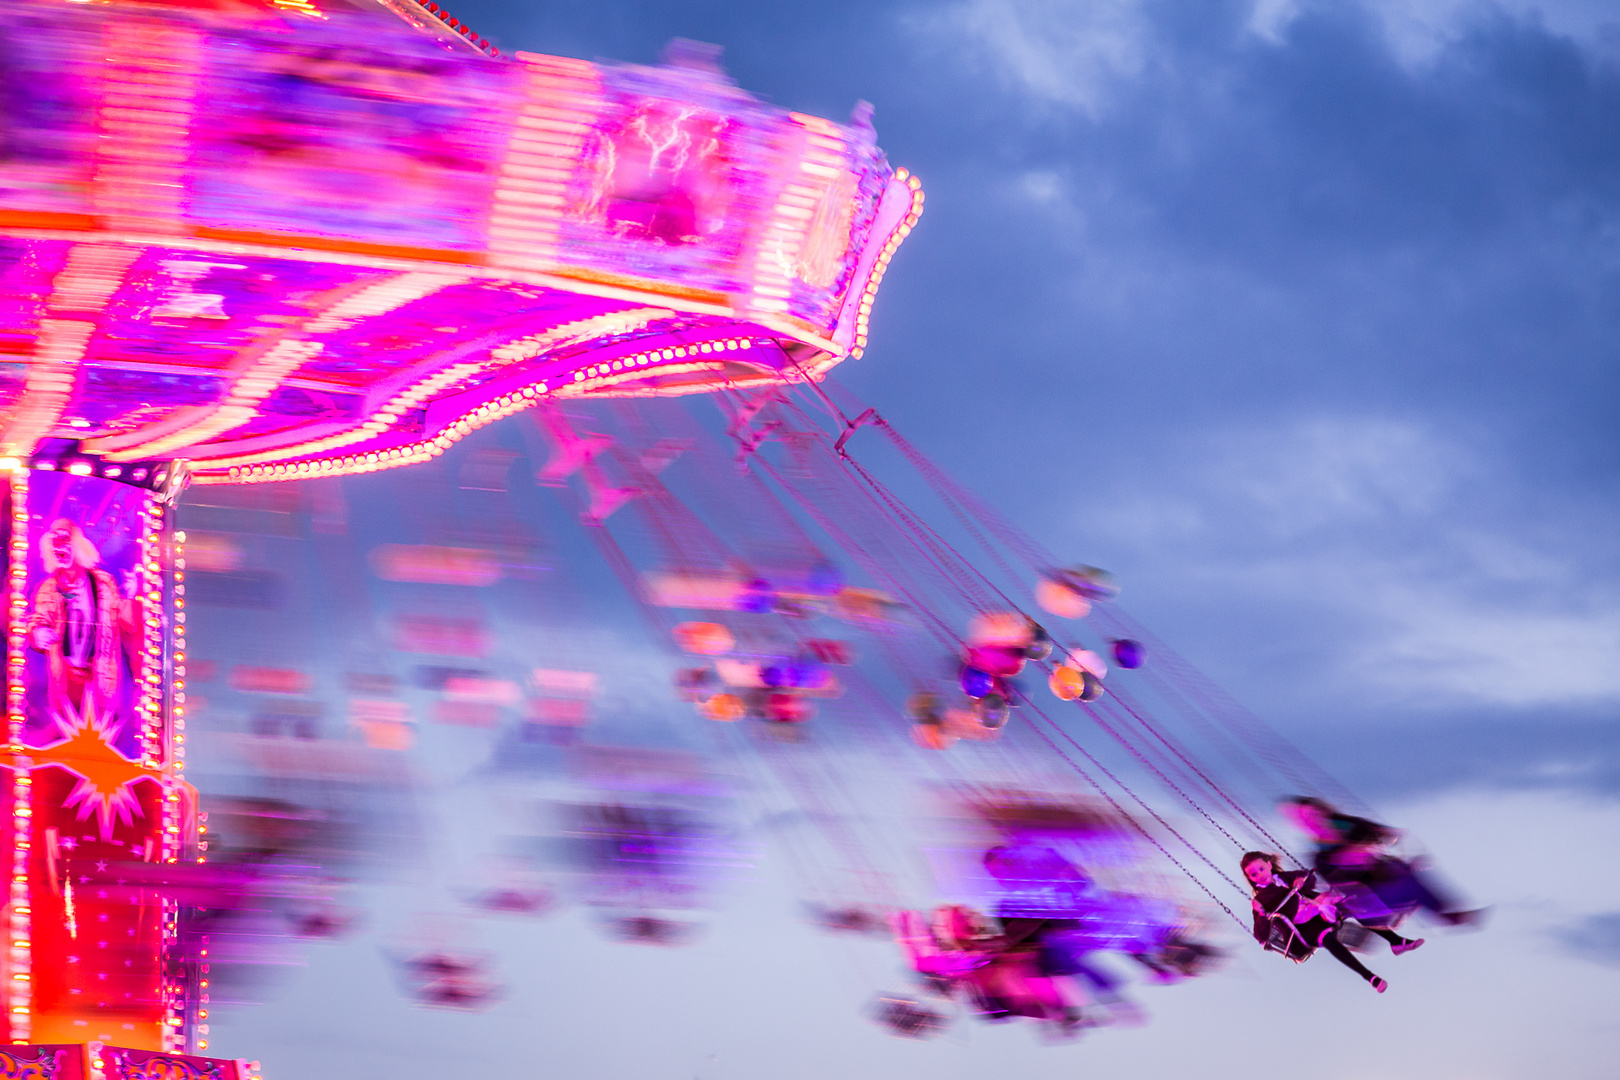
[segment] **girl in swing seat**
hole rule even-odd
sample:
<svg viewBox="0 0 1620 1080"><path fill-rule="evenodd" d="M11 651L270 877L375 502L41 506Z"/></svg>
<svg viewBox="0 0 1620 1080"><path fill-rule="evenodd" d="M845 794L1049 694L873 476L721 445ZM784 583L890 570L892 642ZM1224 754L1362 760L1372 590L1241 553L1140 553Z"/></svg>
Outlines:
<svg viewBox="0 0 1620 1080"><path fill-rule="evenodd" d="M1267 950L1280 952L1297 962L1303 962L1319 947L1324 948L1340 962L1360 976L1380 994L1386 991L1388 983L1362 965L1339 939L1339 920L1330 897L1324 897L1312 887L1313 872L1309 870L1283 871L1276 854L1249 851L1242 856L1241 867L1253 891L1254 937ZM1404 943L1405 939L1389 932L1373 931Z"/></svg>

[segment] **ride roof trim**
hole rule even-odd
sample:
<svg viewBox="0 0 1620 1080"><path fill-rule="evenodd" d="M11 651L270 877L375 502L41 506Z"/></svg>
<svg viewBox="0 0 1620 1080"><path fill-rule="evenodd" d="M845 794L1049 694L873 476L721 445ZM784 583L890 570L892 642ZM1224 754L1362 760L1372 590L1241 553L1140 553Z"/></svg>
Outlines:
<svg viewBox="0 0 1620 1080"><path fill-rule="evenodd" d="M862 105L847 126L769 106L733 86L704 47L682 43L663 67L611 66L530 54L495 60L447 27L408 27L386 8L218 10L151 5L0 3L0 82L14 103L0 127L0 455L26 462L45 456L128 473L131 463L181 459L198 482L247 482L380 469L435 456L467 430L542 397L679 395L812 379L865 349L873 300L889 261L923 208L918 178L886 164Z"/></svg>

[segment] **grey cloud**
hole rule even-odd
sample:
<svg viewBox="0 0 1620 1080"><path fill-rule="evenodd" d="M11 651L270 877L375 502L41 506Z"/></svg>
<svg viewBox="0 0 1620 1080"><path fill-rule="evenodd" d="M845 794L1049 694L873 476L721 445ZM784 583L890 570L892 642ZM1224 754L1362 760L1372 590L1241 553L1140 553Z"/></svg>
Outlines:
<svg viewBox="0 0 1620 1080"><path fill-rule="evenodd" d="M1531 724L1513 710L1458 713L1422 724L1386 719L1348 728L1299 722L1282 726L1287 735L1355 790L1375 801L1432 797L1448 791L1573 791L1607 800L1620 800L1620 733L1612 712L1565 710L1542 710Z"/></svg>
<svg viewBox="0 0 1620 1080"><path fill-rule="evenodd" d="M1560 944L1570 953L1581 958L1612 966L1620 966L1620 911L1588 916L1572 924L1559 929L1555 935Z"/></svg>

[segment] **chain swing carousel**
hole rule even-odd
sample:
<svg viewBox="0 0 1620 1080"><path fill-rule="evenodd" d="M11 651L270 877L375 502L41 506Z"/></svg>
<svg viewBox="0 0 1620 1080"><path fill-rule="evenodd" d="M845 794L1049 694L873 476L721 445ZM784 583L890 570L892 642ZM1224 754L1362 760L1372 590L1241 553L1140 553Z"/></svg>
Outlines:
<svg viewBox="0 0 1620 1080"><path fill-rule="evenodd" d="M846 125L767 106L727 81L708 47L677 41L657 68L500 53L435 4L404 0L207 0L186 4L0 2L0 365L0 453L9 555L6 756L14 835L4 970L9 1031L0 1077L257 1080L257 1063L208 1056L210 988L224 965L197 910L226 907L254 885L222 856L186 779L188 565L176 504L188 488L342 478L434 460L478 429L528 409L536 482L557 490L675 660L670 700L750 777L754 797L815 828L789 838L802 890L825 930L889 936L924 993L883 998L876 1018L906 1036L938 1032L954 1013L1030 1018L1063 1035L1133 1009L1095 953L1127 956L1159 983L1204 973L1219 953L1201 932L1210 921L1239 926L1260 894L1250 847L1301 864L1273 834L1263 804L1288 789L1319 805L1313 840L1374 823L1332 812L1357 801L1116 608L1108 575L1063 561L1002 520L826 374L864 349L877 285L923 207L919 180L883 159L863 105ZM604 792L640 768L640 794L593 794L569 828L588 835L579 891L623 912L615 924L627 939L668 944L687 928L652 909L694 903L731 850L711 840L701 759L619 751L579 772ZM493 553L456 549L457 566L414 576L375 550L387 579L479 588L504 573ZM532 688L541 721L570 723L591 672L553 670ZM391 698L355 722L373 749L406 752L409 703ZM937 529L878 475L885 454L956 523ZM915 845L871 824L919 789L932 803ZM1366 889L1356 919L1387 928L1416 902ZM501 696L472 702L481 718L521 694L515 680L445 676ZM718 404L725 438L673 410L679 396ZM443 963L421 976L460 1004L478 997ZM921 849L932 863L929 885L904 881L894 869ZM536 896L510 888L483 902L493 910L539 909ZM869 656L817 623L824 614L868 638ZM406 652L455 654L430 633ZM517 452L485 446L501 474ZM194 559L192 603L209 571Z"/></svg>

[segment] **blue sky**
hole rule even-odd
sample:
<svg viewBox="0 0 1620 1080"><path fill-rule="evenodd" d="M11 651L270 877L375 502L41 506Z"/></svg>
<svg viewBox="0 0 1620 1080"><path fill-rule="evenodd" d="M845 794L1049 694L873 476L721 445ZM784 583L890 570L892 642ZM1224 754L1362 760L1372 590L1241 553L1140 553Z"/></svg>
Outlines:
<svg viewBox="0 0 1620 1080"><path fill-rule="evenodd" d="M1038 1047L1028 1031L983 1030L922 1047L883 1037L855 1015L870 986L848 972L893 967L880 947L851 960L780 918L789 898L771 871L710 937L684 950L651 952L599 944L574 916L485 934L523 973L507 1003L478 1017L421 1014L394 1000L371 944L316 948L271 1003L218 1024L220 1048L266 1061L268 1076L315 1080L466 1055L520 1076L630 1077L970 1076L1010 1067L1032 1078L1105 1068L1140 1076L1239 1076L1285 1066L1335 1078L1612 1077L1620 967L1615 834L1620 822L1620 501L1620 373L1620 13L1602 2L1149 3L1132 0L963 0L955 3L522 5L464 0L452 11L503 48L649 63L672 36L716 42L740 85L781 105L840 119L865 98L890 159L923 177L928 210L884 281L867 356L836 373L934 458L1053 548L1116 571L1134 613L1424 842L1496 913L1487 933L1445 939L1388 967L1393 991L1378 999L1324 960L1299 968L1255 952L1208 981L1144 995L1152 1025L1100 1033L1075 1047Z"/></svg>

